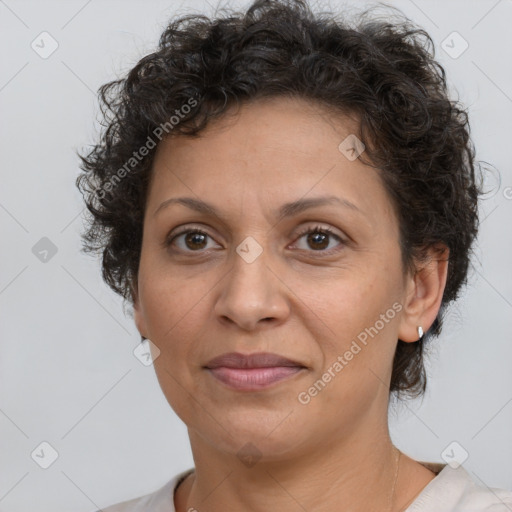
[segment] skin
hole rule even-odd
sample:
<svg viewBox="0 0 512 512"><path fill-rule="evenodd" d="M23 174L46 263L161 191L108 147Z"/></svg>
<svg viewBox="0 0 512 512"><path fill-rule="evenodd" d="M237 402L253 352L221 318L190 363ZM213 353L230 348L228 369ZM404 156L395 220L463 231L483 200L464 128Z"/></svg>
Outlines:
<svg viewBox="0 0 512 512"><path fill-rule="evenodd" d="M138 330L161 351L154 364L159 383L171 407L187 425L196 471L179 486L175 496L176 511L214 512L229 510L340 511L386 510L395 476L397 456L388 431L389 388L393 357L398 338L407 342L418 341L417 325L427 331L438 313L446 280L447 258L433 257L413 274L402 271L398 225L394 207L377 170L346 158L337 147L349 134L357 133L357 120L335 114L305 100L272 98L243 105L235 116L224 116L209 124L198 139L178 135L164 140L157 149L145 212L141 258L133 313ZM202 367L214 357L233 350L244 353L272 352L301 362L307 369L264 390L255 392L231 390ZM396 302L403 307L306 406L298 402L298 394L308 390L366 328L372 326ZM403 510L436 475L402 453L392 510ZM351 201L358 210L334 204L319 206L279 221L273 213L285 202L331 194ZM218 208L219 216L203 214L174 203L155 212L163 201L180 195L204 200ZM250 264L235 251L249 235L261 245L262 253ZM298 233L318 225L332 229L342 240L330 236L324 244ZM250 468L236 454L250 441L262 457ZM166 247L165 239L184 228L206 230L208 237L189 240L183 234Z"/></svg>

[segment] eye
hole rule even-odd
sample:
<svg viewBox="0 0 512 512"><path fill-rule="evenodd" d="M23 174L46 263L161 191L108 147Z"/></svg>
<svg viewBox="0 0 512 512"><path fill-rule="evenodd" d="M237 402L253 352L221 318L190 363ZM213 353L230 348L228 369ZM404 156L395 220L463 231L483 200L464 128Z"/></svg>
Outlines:
<svg viewBox="0 0 512 512"><path fill-rule="evenodd" d="M299 239L307 235L306 242L311 248L312 246L314 252L332 253L341 249L331 249L325 250L329 245L329 238L334 238L341 242L342 247L344 244L344 240L330 229L326 227L318 226L314 226L316 227L308 228L300 233L299 234ZM307 246L305 250L308 250Z"/></svg>
<svg viewBox="0 0 512 512"><path fill-rule="evenodd" d="M187 235L182 239L185 245L185 247L178 245L179 249L185 252L198 252L206 247L206 239L211 235L197 228L193 229L184 230L174 235L164 242L166 246L170 246L178 239L184 235Z"/></svg>
<svg viewBox="0 0 512 512"><path fill-rule="evenodd" d="M173 245L181 236L182 244L178 244L178 249L184 252L201 252L202 249L207 249L207 238L211 238L208 233L196 228L183 230L169 237L163 244L167 247ZM334 238L339 241L342 247L345 242L342 238L329 228L320 226L315 226L302 231L298 235L299 239L308 235L306 241L310 246L314 252L332 253L341 249L331 249L325 250L330 246L329 238ZM308 250L308 247L300 249Z"/></svg>

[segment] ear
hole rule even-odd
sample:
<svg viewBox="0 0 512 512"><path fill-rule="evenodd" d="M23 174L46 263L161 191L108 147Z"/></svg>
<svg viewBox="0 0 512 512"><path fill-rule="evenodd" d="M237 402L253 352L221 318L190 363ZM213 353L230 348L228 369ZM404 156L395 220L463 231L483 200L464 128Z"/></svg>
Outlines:
<svg viewBox="0 0 512 512"><path fill-rule="evenodd" d="M414 342L419 340L418 325L426 332L431 327L439 311L446 283L448 267L449 249L444 245L439 244L428 249L426 260L417 264L417 269L413 276L409 274L406 280L406 297L400 322L398 335L400 340L407 342Z"/></svg>
<svg viewBox="0 0 512 512"><path fill-rule="evenodd" d="M131 285L130 285L132 300L133 298L133 314L136 326L139 332L144 338L148 338L145 320L144 313L141 306L139 298L139 294L137 288Z"/></svg>

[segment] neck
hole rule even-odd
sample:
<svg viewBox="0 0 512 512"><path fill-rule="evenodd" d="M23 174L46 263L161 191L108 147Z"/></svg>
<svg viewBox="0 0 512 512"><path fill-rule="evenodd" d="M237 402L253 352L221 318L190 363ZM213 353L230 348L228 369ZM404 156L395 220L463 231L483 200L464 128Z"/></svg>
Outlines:
<svg viewBox="0 0 512 512"><path fill-rule="evenodd" d="M294 512L301 507L305 510L322 510L326 512L340 512L340 502L344 511L358 511L378 510L383 512L394 511L396 500L391 498L397 472L397 449L392 445L386 425L384 431L378 432L372 425L369 429L373 436L367 437L358 432L357 437L341 439L324 447L320 442L287 459L281 456L276 461L262 453L262 458L254 465L250 467L242 463L235 453L227 456L225 452L220 452L193 432L189 432L196 470L187 480L186 484L179 487L175 497L176 511L183 512L193 509L210 512L218 512L228 510L250 510L256 512L265 512L271 509L278 509L284 512Z"/></svg>

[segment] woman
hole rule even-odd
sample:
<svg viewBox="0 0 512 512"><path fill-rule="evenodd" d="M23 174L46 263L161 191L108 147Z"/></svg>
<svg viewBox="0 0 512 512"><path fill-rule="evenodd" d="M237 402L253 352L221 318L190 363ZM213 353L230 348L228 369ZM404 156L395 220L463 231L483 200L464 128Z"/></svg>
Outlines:
<svg viewBox="0 0 512 512"><path fill-rule="evenodd" d="M101 87L107 122L102 138L89 154L82 157L84 171L77 181L93 219L84 237L85 249L103 252L103 277L110 286L132 304L137 329L150 346L159 383L171 407L187 426L195 464L153 493L102 509L108 512L165 511L275 510L415 512L512 510L512 493L479 485L462 466L416 461L399 451L390 440L387 417L390 394L419 397L427 386L422 357L424 344L441 333L443 312L465 283L471 249L478 225L474 154L466 112L448 98L443 68L432 57L430 36L403 17L378 21L364 12L357 27L312 13L303 1L256 1L246 12L215 19L190 15L172 22L162 35L158 50L142 59L126 77Z"/></svg>

